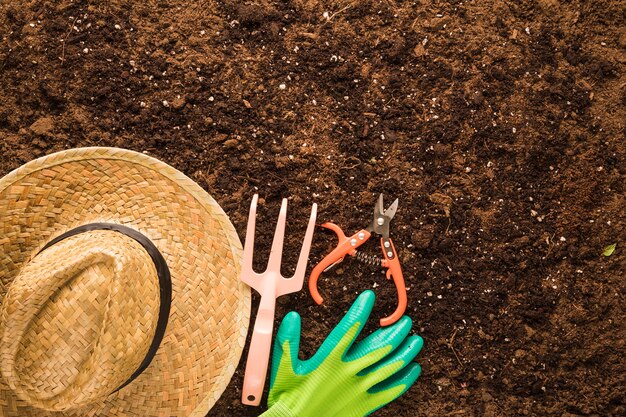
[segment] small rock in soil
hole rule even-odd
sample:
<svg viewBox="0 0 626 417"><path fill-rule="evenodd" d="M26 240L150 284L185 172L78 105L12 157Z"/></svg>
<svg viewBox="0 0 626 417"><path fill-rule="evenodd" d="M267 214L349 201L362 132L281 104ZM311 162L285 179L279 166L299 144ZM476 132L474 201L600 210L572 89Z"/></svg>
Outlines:
<svg viewBox="0 0 626 417"><path fill-rule="evenodd" d="M32 124L29 129L34 133L40 135L44 135L50 132L54 129L54 122L52 118L48 117L44 117L39 119Z"/></svg>
<svg viewBox="0 0 626 417"><path fill-rule="evenodd" d="M186 101L185 97L178 97L174 99L171 104L171 107L177 110L182 108L185 106L186 102Z"/></svg>
<svg viewBox="0 0 626 417"><path fill-rule="evenodd" d="M425 50L424 46L422 43L418 43L416 47L414 49L414 53L417 57L421 57L427 54Z"/></svg>
<svg viewBox="0 0 626 417"><path fill-rule="evenodd" d="M240 142L236 139L230 139L225 141L224 140L223 147L226 149L232 149L237 147L239 143Z"/></svg>

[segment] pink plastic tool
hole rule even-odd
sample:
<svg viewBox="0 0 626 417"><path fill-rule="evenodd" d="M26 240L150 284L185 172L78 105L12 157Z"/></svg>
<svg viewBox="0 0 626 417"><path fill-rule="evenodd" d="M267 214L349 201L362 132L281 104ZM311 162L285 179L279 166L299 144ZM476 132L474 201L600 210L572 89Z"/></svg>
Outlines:
<svg viewBox="0 0 626 417"><path fill-rule="evenodd" d="M258 196L256 193L251 202L243 255L242 265L241 280L252 287L262 296L256 318L246 365L241 403L249 405L258 406L261 400L267 372L272 338L276 298L282 295L296 292L302 289L313 235L317 209L317 204L313 204L309 221L300 253L294 276L290 278L286 278L281 275L281 262L287 211L287 199L283 199L273 241L266 271L260 274L253 270L253 247Z"/></svg>

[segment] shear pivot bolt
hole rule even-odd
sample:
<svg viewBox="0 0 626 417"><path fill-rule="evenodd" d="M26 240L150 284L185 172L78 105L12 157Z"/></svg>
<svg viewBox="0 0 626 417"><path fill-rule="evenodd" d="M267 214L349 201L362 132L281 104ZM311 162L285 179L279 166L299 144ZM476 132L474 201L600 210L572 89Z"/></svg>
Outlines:
<svg viewBox="0 0 626 417"><path fill-rule="evenodd" d="M393 252L389 251L388 253L387 251L387 255L389 258L393 257Z"/></svg>
<svg viewBox="0 0 626 417"><path fill-rule="evenodd" d="M384 218L380 217L377 220L377 224L381 226L384 224Z"/></svg>
<svg viewBox="0 0 626 417"><path fill-rule="evenodd" d="M357 240L353 238L353 239L350 240L350 242L352 246L356 246Z"/></svg>
<svg viewBox="0 0 626 417"><path fill-rule="evenodd" d="M388 248L390 247L390 245L389 241L385 241L384 244L385 247Z"/></svg>
<svg viewBox="0 0 626 417"><path fill-rule="evenodd" d="M358 234L358 238L361 240L363 240L365 235L364 234L363 232L362 232Z"/></svg>

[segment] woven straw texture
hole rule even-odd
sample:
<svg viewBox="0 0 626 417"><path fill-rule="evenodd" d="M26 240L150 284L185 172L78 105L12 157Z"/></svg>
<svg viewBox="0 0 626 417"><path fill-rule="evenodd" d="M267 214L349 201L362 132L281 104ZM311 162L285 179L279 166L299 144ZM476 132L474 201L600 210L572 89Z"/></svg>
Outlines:
<svg viewBox="0 0 626 417"><path fill-rule="evenodd" d="M245 340L250 312L250 289L239 281L241 244L230 221L218 204L192 180L163 162L135 152L111 148L83 148L53 154L31 162L0 179L0 306L0 339L7 328L13 341L0 344L0 416L83 416L204 417L227 386L239 360ZM37 254L52 239L75 227L95 222L116 223L133 228L148 237L164 256L172 276L172 305L165 338L150 366L132 383L116 393L108 395L135 370L147 351L158 315L158 281L151 259L134 240L112 231L92 231L68 238ZM60 405L70 410L55 411Z"/></svg>

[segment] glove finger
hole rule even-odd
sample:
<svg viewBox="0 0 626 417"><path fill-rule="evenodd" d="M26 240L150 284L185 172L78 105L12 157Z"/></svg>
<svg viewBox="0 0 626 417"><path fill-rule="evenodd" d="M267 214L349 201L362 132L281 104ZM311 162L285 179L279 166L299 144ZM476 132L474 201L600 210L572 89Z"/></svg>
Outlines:
<svg viewBox="0 0 626 417"><path fill-rule="evenodd" d="M274 350L272 356L272 366L270 384L270 388L273 387L280 365L283 360L287 360L291 363L293 372L295 373L295 369L298 358L301 330L301 316L297 313L293 311L287 314L283 319L277 333L274 346Z"/></svg>
<svg viewBox="0 0 626 417"><path fill-rule="evenodd" d="M342 357L344 352L348 350L363 328L372 310L375 299L375 294L370 289L360 294L344 317L340 322L332 331L312 358L308 360L305 366L308 368L316 368L333 352Z"/></svg>
<svg viewBox="0 0 626 417"><path fill-rule="evenodd" d="M409 365L386 380L376 385L368 390L369 396L367 403L368 410L365 415L369 415L397 398L408 390L415 382L419 377L421 373L421 368L419 364L412 362Z"/></svg>
<svg viewBox="0 0 626 417"><path fill-rule="evenodd" d="M389 355L382 361L364 370L357 375L365 377L368 387L371 387L384 381L396 374L411 363L419 353L423 345L423 340L420 336L414 335L407 338L393 353Z"/></svg>
<svg viewBox="0 0 626 417"><path fill-rule="evenodd" d="M361 341L352 346L345 358L346 361L360 360L363 368L371 366L395 350L406 338L410 332L412 325L412 320L407 316L403 316L400 320L391 326L385 328L379 329Z"/></svg>

